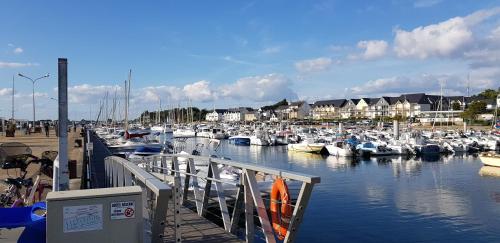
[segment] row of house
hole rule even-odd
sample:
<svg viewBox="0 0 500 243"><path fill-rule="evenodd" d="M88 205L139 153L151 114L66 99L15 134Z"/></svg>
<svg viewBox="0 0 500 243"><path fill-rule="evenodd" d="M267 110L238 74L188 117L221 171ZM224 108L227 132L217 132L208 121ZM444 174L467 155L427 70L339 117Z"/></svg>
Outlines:
<svg viewBox="0 0 500 243"><path fill-rule="evenodd" d="M215 109L207 113L205 117L205 120L211 122L219 122L221 121L228 122L253 121L257 120L255 111L253 108L247 107L238 107L240 108L220 109Z"/></svg>
<svg viewBox="0 0 500 243"><path fill-rule="evenodd" d="M424 117L439 111L457 116L458 113L465 109L466 105L472 101L471 97L455 96L450 96L428 95L424 93L415 93L411 94L405 94L395 97L385 96L378 98L335 99L331 100L323 100L317 101L313 104L309 104L304 101L291 102L286 105L279 106L273 109L262 110L262 109L255 110L247 107L242 107L230 109L217 109L213 110L206 115L206 121L217 122L217 121L234 122L264 120L271 121L313 119L318 120L362 118L371 119L385 117L390 117L415 118Z"/></svg>
<svg viewBox="0 0 500 243"><path fill-rule="evenodd" d="M437 111L463 110L471 98L460 96L450 96L428 95L424 93L415 93L413 94L404 94L398 97L393 97L385 96L378 98L345 99L325 100L315 102L312 107L312 115L314 119L337 119L360 118L397 117L396 116L415 118L426 112Z"/></svg>
<svg viewBox="0 0 500 243"><path fill-rule="evenodd" d="M292 102L287 105L283 105L273 109L264 110L260 109L256 110L248 107L243 107L227 109L216 109L212 110L206 114L205 120L211 122L217 122L221 121L228 122L233 122L265 120L275 122L282 120L297 120L304 119L310 116L311 109L311 105L304 101L298 101L296 102Z"/></svg>

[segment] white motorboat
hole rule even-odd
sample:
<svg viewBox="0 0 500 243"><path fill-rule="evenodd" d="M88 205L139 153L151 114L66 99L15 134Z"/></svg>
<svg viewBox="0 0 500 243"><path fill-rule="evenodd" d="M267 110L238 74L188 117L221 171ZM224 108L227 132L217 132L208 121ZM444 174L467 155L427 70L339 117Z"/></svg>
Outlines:
<svg viewBox="0 0 500 243"><path fill-rule="evenodd" d="M330 155L338 156L347 157L355 156L356 152L355 148L349 144L343 141L337 141L333 143L325 146L325 147Z"/></svg>
<svg viewBox="0 0 500 243"><path fill-rule="evenodd" d="M301 141L303 142L292 144L288 144L287 147L289 151L303 152L312 153L320 153L325 146L325 144L324 143L320 143L312 142L307 140Z"/></svg>
<svg viewBox="0 0 500 243"><path fill-rule="evenodd" d="M196 133L193 129L185 128L179 128L175 130L174 129L173 134L174 138L187 138L196 137Z"/></svg>
<svg viewBox="0 0 500 243"><path fill-rule="evenodd" d="M500 155L493 152L484 152L479 155L480 160L481 160L484 165L489 166L500 167Z"/></svg>

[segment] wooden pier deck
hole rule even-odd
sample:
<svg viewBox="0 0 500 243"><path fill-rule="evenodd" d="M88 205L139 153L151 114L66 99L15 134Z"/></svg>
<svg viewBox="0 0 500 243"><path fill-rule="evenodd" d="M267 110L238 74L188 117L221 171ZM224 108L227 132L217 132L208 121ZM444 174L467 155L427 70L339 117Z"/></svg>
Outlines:
<svg viewBox="0 0 500 243"><path fill-rule="evenodd" d="M182 242L193 242L216 243L222 242L228 243L245 242L234 235L227 232L221 227L200 216L195 212L187 208L182 206L181 211L182 224L181 227ZM175 226L173 214L173 202L169 207L165 230L164 239L165 242L175 242L175 235L174 226Z"/></svg>

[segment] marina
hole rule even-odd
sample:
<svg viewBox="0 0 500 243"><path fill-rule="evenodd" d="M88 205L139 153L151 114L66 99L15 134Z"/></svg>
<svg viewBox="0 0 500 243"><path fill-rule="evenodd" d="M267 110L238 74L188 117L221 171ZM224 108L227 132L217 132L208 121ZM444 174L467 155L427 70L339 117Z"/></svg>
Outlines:
<svg viewBox="0 0 500 243"><path fill-rule="evenodd" d="M67 2L54 0L21 2L13 1L2 3L0 50L0 243L182 243L318 243L342 242L481 243L500 242L500 6L498 0L468 1L434 0L385 1L350 1L330 0L308 1L157 1L153 2L91 1Z"/></svg>

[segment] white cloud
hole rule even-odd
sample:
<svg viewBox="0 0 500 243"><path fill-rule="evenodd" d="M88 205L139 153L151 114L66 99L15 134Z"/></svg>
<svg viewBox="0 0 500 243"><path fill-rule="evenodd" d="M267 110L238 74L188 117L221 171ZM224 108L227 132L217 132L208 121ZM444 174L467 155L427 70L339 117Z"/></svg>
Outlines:
<svg viewBox="0 0 500 243"><path fill-rule="evenodd" d="M10 88L0 88L0 96L5 96L12 95L12 89Z"/></svg>
<svg viewBox="0 0 500 243"><path fill-rule="evenodd" d="M262 50L262 53L266 54L270 54L279 53L282 49L282 47L280 46L274 46L270 47L267 47Z"/></svg>
<svg viewBox="0 0 500 243"><path fill-rule="evenodd" d="M106 92L109 92L110 97L112 96L114 91L116 90L120 92L122 88L114 84L114 86L110 85L97 85L84 84L78 85L68 87L68 100L70 103L83 104L90 104L90 103L94 104L105 97ZM121 95L120 93L117 94Z"/></svg>
<svg viewBox="0 0 500 243"><path fill-rule="evenodd" d="M141 89L135 93L134 97L130 97L135 100L134 101L138 102L149 103L148 102L156 104L161 100L166 101L180 101L185 99L185 95L181 88L173 86L166 86L162 85L160 86L149 86Z"/></svg>
<svg viewBox="0 0 500 243"><path fill-rule="evenodd" d="M18 47L16 48L12 51L16 54L24 53L23 52L24 50L22 48Z"/></svg>
<svg viewBox="0 0 500 243"><path fill-rule="evenodd" d="M209 87L210 83L208 81L203 80L190 84L186 85L182 88L186 96L190 99L194 101L198 101L205 102L214 100L218 97L217 96Z"/></svg>
<svg viewBox="0 0 500 243"><path fill-rule="evenodd" d="M27 63L9 62L4 62L0 61L0 68L19 68L24 67L37 66L40 64L36 63Z"/></svg>
<svg viewBox="0 0 500 243"><path fill-rule="evenodd" d="M455 17L439 23L426 26L421 26L416 28L411 31L407 31L397 28L394 43L394 50L399 57L411 57L423 59L430 57L449 57L462 55L474 41L474 34L471 28L490 17L500 13L500 8L494 8L489 10L483 10L477 11L465 17Z"/></svg>
<svg viewBox="0 0 500 243"><path fill-rule="evenodd" d="M256 102L274 101L285 98L293 100L299 96L291 89L292 82L285 76L280 74L267 74L269 75L246 77L237 80L234 84L226 85L221 88L221 96L237 99L243 99Z"/></svg>
<svg viewBox="0 0 500 243"><path fill-rule="evenodd" d="M327 70L331 67L332 63L332 59L330 58L324 57L320 57L320 58L304 60L296 62L295 64L295 68L300 72L305 73L315 72L319 72Z"/></svg>
<svg viewBox="0 0 500 243"><path fill-rule="evenodd" d="M387 50L388 48L388 44L386 41L380 40L366 40L364 41L359 41L357 45L358 48L364 50L363 53L359 54L350 55L349 58L354 59L363 58L361 59L368 60L372 60L380 58L386 55Z"/></svg>
<svg viewBox="0 0 500 243"><path fill-rule="evenodd" d="M445 57L455 54L460 51L463 47L472 42L473 38L472 32L468 27L463 18L459 17L455 17L446 21L436 24L423 27L419 27L409 32L400 29L396 30L395 44L394 49L399 57L414 57L424 59L433 56L440 56Z"/></svg>
<svg viewBox="0 0 500 243"><path fill-rule="evenodd" d="M420 8L431 7L442 2L442 0L416 0L413 5L416 8Z"/></svg>

